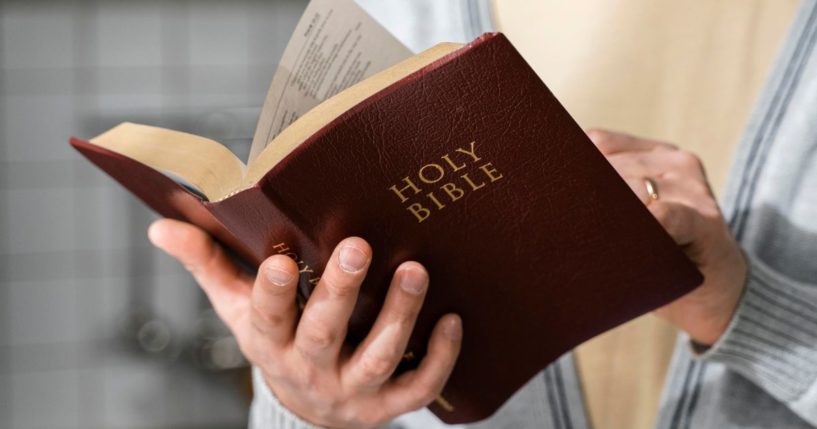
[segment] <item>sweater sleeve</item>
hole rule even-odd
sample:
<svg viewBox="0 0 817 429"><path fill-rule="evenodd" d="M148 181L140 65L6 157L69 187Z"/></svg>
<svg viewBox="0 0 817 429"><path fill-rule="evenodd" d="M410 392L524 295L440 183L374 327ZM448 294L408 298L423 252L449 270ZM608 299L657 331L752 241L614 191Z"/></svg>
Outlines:
<svg viewBox="0 0 817 429"><path fill-rule="evenodd" d="M249 429L324 429L300 418L284 406L271 391L258 368L253 366L252 373L254 396L250 411L249 422ZM412 414L421 414L421 412L415 412L403 416L411 427L413 423L418 423L418 418ZM394 425L395 422L389 422L379 427L379 429L392 429L403 428L403 425ZM422 415L419 421L421 425L416 427L430 428L433 426L421 424L428 420L427 415L423 421ZM429 411L423 410L430 415Z"/></svg>
<svg viewBox="0 0 817 429"><path fill-rule="evenodd" d="M750 266L745 290L731 323L719 341L706 350L697 350L700 360L723 363L729 368L744 376L785 404L794 412L813 425L817 425L817 285L808 284L795 281L777 272L756 259L750 257Z"/></svg>
<svg viewBox="0 0 817 429"><path fill-rule="evenodd" d="M314 425L300 418L286 408L277 399L267 385L259 369L254 367L253 370L253 382L254 396L250 412L249 429L320 429L320 427Z"/></svg>

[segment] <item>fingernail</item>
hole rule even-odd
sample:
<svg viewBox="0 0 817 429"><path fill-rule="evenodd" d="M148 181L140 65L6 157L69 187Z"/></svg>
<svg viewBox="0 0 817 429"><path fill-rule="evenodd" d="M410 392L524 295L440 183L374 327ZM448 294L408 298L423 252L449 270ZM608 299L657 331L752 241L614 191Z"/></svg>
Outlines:
<svg viewBox="0 0 817 429"><path fill-rule="evenodd" d="M456 341L460 340L462 336L462 332L461 325L459 317L451 317L446 323L444 327L444 334L450 339Z"/></svg>
<svg viewBox="0 0 817 429"><path fill-rule="evenodd" d="M286 286L290 284L294 277L294 275L287 271L285 271L276 267L268 267L264 270L268 280L275 285L280 286Z"/></svg>
<svg viewBox="0 0 817 429"><path fill-rule="evenodd" d="M339 253L339 265L345 272L354 273L360 271L365 267L368 261L368 256L362 251L355 247L347 244L346 246L342 247Z"/></svg>
<svg viewBox="0 0 817 429"><path fill-rule="evenodd" d="M407 268L408 269L403 269L400 275L399 284L402 289L410 294L417 295L421 294L425 290L427 283L427 278L423 272L417 269Z"/></svg>

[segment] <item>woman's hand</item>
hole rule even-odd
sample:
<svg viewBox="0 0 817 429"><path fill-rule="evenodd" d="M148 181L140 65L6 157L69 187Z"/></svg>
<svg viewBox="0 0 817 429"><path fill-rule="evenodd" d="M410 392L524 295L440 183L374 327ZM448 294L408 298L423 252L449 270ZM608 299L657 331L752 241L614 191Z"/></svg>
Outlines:
<svg viewBox="0 0 817 429"><path fill-rule="evenodd" d="M717 341L726 329L738 304L746 281L747 266L743 254L728 228L709 185L702 164L696 156L669 144L601 130L590 130L588 136L667 231L683 249L704 275L705 281L701 287L656 311L658 315L666 318L700 344L710 345ZM655 185L656 194L650 196L647 181Z"/></svg>
<svg viewBox="0 0 817 429"><path fill-rule="evenodd" d="M208 296L216 311L235 335L246 358L261 369L269 386L280 401L294 413L317 425L336 427L374 427L399 415L422 407L434 400L442 389L453 367L460 348L462 330L460 318L452 313L443 317L433 331L427 354L417 369L391 380L392 374L401 360L428 287L428 274L417 262L405 262L395 273L383 307L370 333L356 350L347 350L343 345L348 322L371 259L371 248L360 238L346 238L335 249L319 283L300 315L296 302L298 268L291 258L280 255L270 257L262 264L255 279L243 273L203 231L192 225L172 220L159 220L150 227L149 234L151 241L184 264Z"/></svg>

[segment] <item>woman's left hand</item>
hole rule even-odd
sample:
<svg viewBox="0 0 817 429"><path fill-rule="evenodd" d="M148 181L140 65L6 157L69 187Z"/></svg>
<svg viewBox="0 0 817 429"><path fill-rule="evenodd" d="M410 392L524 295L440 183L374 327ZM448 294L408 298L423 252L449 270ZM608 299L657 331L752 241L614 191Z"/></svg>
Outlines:
<svg viewBox="0 0 817 429"><path fill-rule="evenodd" d="M591 130L587 134L626 182L704 275L705 280L700 288L655 311L658 315L665 318L690 335L693 340L703 345L712 345L719 339L728 326L742 294L747 274L747 264L738 244L732 235L721 213L706 177L703 166L698 157L671 144L600 130Z"/></svg>

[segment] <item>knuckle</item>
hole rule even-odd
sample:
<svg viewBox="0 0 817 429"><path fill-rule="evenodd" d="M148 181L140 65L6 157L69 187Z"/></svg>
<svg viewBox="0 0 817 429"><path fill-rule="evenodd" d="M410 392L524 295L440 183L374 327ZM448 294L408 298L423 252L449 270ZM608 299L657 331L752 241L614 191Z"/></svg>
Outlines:
<svg viewBox="0 0 817 429"><path fill-rule="evenodd" d="M340 299L347 298L355 294L357 290L357 284L349 279L338 278L338 276L325 276L320 280L323 286L329 294L332 297Z"/></svg>
<svg viewBox="0 0 817 429"><path fill-rule="evenodd" d="M365 353L360 362L360 370L364 378L369 379L379 379L387 377L392 373L397 361L395 356L391 356L372 353Z"/></svg>
<svg viewBox="0 0 817 429"><path fill-rule="evenodd" d="M324 350L328 348L333 344L334 344L337 338L337 334L331 329L319 326L306 329L302 334L301 337L307 346L311 349L320 350Z"/></svg>
<svg viewBox="0 0 817 429"><path fill-rule="evenodd" d="M287 321L282 315L272 313L267 310L256 300L252 300L251 305L252 319L251 321L256 328L263 333L267 333L271 329L279 327Z"/></svg>
<svg viewBox="0 0 817 429"><path fill-rule="evenodd" d="M680 147L676 144L668 142L664 142L663 144L667 149L672 151L676 151L680 150Z"/></svg>
<svg viewBox="0 0 817 429"><path fill-rule="evenodd" d="M322 331L318 331L306 335L305 339L310 345L312 347L319 349L325 349L329 347L334 341L334 335L328 332Z"/></svg>
<svg viewBox="0 0 817 429"><path fill-rule="evenodd" d="M664 141L653 141L654 145L650 151L657 152L675 152L681 150L676 144L670 142Z"/></svg>
<svg viewBox="0 0 817 429"><path fill-rule="evenodd" d="M419 308L411 305L397 305L387 316L390 322L391 323L395 323L401 331L411 328L419 313ZM412 297L413 299L417 300L421 299L418 297Z"/></svg>
<svg viewBox="0 0 817 429"><path fill-rule="evenodd" d="M675 154L678 163L681 168L686 170L703 171L703 166L702 162L698 156L690 152L686 151L676 151Z"/></svg>
<svg viewBox="0 0 817 429"><path fill-rule="evenodd" d="M689 184L690 190L694 195L698 196L709 197L709 188L706 184L701 181L697 180L691 180L691 183Z"/></svg>

